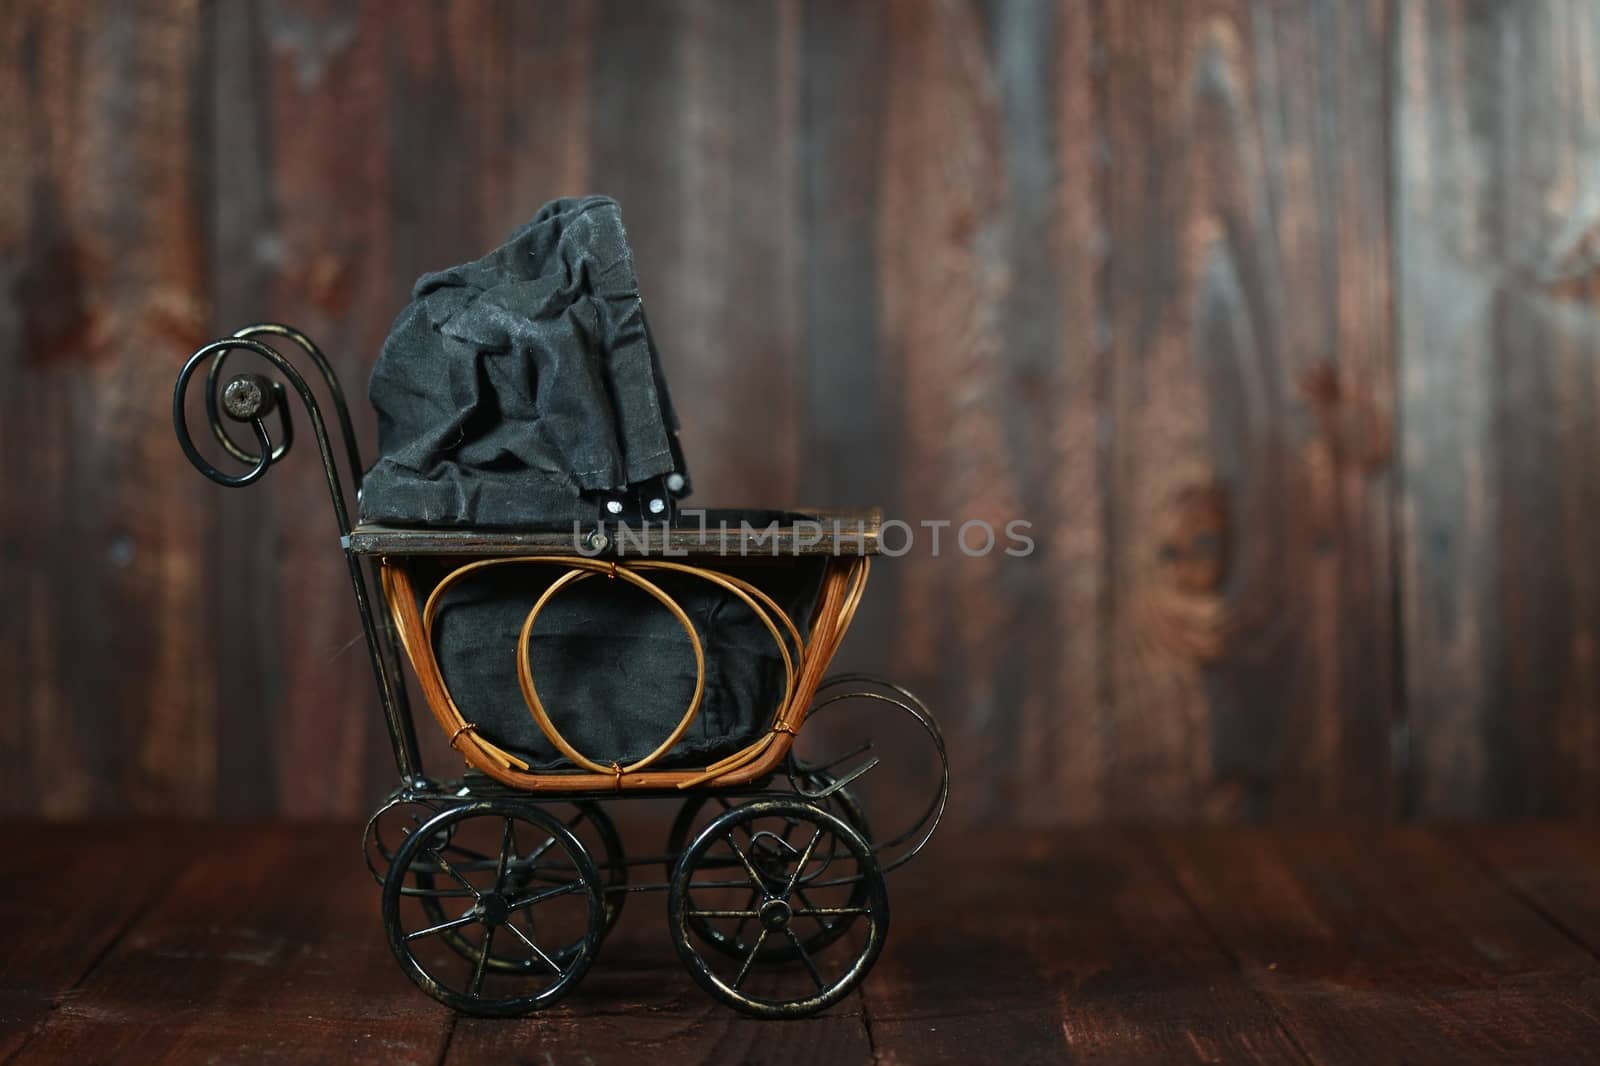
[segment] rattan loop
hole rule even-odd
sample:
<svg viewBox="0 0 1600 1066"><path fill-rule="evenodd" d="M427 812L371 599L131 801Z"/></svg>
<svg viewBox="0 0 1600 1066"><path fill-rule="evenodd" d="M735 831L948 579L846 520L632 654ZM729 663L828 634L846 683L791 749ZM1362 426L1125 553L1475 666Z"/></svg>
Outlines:
<svg viewBox="0 0 1600 1066"><path fill-rule="evenodd" d="M610 573L646 592L667 608L688 635L696 662L697 678L694 693L686 710L671 734L654 750L639 760L627 766L597 762L577 750L558 730L538 694L533 679L528 645L533 625L550 600L562 589L588 576L592 570L574 568L561 575L542 593L524 620L516 646L518 677L525 703L545 737L573 763L596 773L611 774L619 780L623 774L637 772L652 764L678 743L699 711L705 692L706 666L703 646L691 620L680 604L658 586L628 568L612 566Z"/></svg>

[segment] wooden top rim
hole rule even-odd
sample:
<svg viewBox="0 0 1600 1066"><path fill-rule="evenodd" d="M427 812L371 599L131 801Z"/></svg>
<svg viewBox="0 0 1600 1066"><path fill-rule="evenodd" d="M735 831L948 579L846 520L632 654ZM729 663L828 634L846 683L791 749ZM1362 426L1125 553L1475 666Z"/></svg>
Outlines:
<svg viewBox="0 0 1600 1066"><path fill-rule="evenodd" d="M421 528L357 525L345 540L346 549L356 555L407 556L586 555L608 558L747 558L753 561L801 557L834 556L849 557L878 555L882 513L875 509L846 511L800 510L811 518L763 525L713 521L705 523L607 528L603 548L585 539L592 530L568 531L526 531L459 528Z"/></svg>

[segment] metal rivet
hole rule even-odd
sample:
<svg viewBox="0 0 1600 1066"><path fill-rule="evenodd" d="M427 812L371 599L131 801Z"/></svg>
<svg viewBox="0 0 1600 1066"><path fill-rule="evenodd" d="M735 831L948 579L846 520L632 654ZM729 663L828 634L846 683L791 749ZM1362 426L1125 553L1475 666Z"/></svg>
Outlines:
<svg viewBox="0 0 1600 1066"><path fill-rule="evenodd" d="M666 485L669 491L676 493L682 491L686 483L682 474L677 472L673 472L668 475Z"/></svg>
<svg viewBox="0 0 1600 1066"><path fill-rule="evenodd" d="M654 498L649 501L648 508L650 513L655 514L660 514L666 510L666 504L664 500L658 498Z"/></svg>
<svg viewBox="0 0 1600 1066"><path fill-rule="evenodd" d="M605 508L607 512L613 515L620 515L623 510L623 505L621 501L613 499L606 502Z"/></svg>
<svg viewBox="0 0 1600 1066"><path fill-rule="evenodd" d="M225 414L233 420L244 422L265 415L273 407L271 386L264 377L253 374L241 374L225 384L222 393L222 407Z"/></svg>

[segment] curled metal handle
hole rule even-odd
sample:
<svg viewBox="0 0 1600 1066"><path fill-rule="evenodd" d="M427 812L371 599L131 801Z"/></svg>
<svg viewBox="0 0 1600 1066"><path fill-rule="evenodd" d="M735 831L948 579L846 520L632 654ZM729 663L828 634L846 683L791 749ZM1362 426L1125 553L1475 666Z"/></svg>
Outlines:
<svg viewBox="0 0 1600 1066"><path fill-rule="evenodd" d="M305 376L266 338L290 340L311 363L331 397L349 473L358 487L364 470L349 413L337 376L320 348L300 331L277 323L259 323L242 328L230 336L205 345L192 354L178 375L173 394L173 425L185 456L208 479L229 487L242 487L260 479L269 467L285 457L295 439L288 392L292 388L309 416L341 535L348 534L351 525L335 457L334 441L324 420L322 409ZM228 474L213 466L197 451L187 425L184 400L189 384L202 364L207 364L205 404L208 426L213 436L227 453L250 467L243 474ZM251 353L266 361L282 380L254 373L240 373L223 383L222 370L229 356L237 350ZM223 420L247 422L255 439L255 451L232 438ZM280 438L274 446L265 424L274 407L279 412Z"/></svg>
<svg viewBox="0 0 1600 1066"><path fill-rule="evenodd" d="M174 429L185 456L196 469L213 482L230 487L244 487L262 478L271 465L286 456L293 442L293 425L284 385L255 374L237 375L222 388L221 413L236 421L249 422L258 448L253 454L238 446L223 428L219 411L218 390L212 387L223 356L233 349L242 348L270 358L283 359L267 345L248 339L232 338L207 344L193 354L183 368L175 384L173 402ZM184 401L190 379L201 364L212 359L206 398L208 421L213 434L235 458L252 466L242 474L230 475L213 466L197 450L188 429ZM281 441L274 447L264 420L276 408L281 428Z"/></svg>
<svg viewBox="0 0 1600 1066"><path fill-rule="evenodd" d="M374 612L361 559L349 550L350 514L336 456L335 441L307 375L263 338L291 342L331 400L347 470L358 494L364 468L345 396L333 367L319 347L306 334L280 323L259 323L243 327L231 336L205 345L190 356L177 377L173 394L173 424L182 450L192 465L211 481L230 488L251 485L288 452L294 436L289 389L296 395L310 424L345 553L349 574L401 777L408 782L420 779L421 764L399 661L400 651L393 621L381 596ZM185 394L200 365L207 364L205 407L210 431L224 450L250 468L241 474L228 474L211 465L195 447L186 421ZM250 373L236 374L222 385L222 368L229 354L240 349L262 358L278 377ZM249 423L256 451L232 439L222 419ZM266 419L277 409L282 434L276 446L267 432ZM369 561L367 568L376 579L376 562Z"/></svg>

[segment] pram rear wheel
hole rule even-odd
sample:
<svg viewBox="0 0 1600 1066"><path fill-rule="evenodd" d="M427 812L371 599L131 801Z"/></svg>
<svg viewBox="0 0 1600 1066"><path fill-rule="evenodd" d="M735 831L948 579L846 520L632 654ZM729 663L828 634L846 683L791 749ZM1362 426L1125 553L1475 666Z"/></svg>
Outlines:
<svg viewBox="0 0 1600 1066"><path fill-rule="evenodd" d="M713 997L747 1014L772 1018L801 1017L821 1011L844 996L862 980L880 953L888 928L889 910L885 881L869 844L853 826L815 804L799 799L773 798L757 800L725 811L699 832L677 860L669 888L669 926L676 950L693 977ZM764 953L769 942L786 946L781 957ZM854 925L854 936L844 937L845 925ZM728 949L738 944L743 954Z"/></svg>
<svg viewBox="0 0 1600 1066"><path fill-rule="evenodd" d="M550 1005L576 985L593 962L606 922L603 882L591 856L570 828L538 806L495 800L452 806L413 829L397 849L384 882L383 918L390 945L403 969L427 993L452 1008L474 1015L501 1016L528 1014Z"/></svg>
<svg viewBox="0 0 1600 1066"><path fill-rule="evenodd" d="M604 889L627 884L628 872L620 836L608 815L594 802L571 803L572 813L562 810L560 816L564 825L576 835L596 859ZM523 887L572 869L550 855L558 842L553 835L523 843L529 850L513 864L515 885ZM502 943L490 953L487 965L493 971L509 973L547 973L544 963L514 939L509 943ZM438 934L443 942L465 958L475 962L481 949L473 940L453 928ZM618 920L627 892L604 891L605 911L600 936L601 942ZM450 919L440 898L423 894L418 901L433 924L445 923ZM568 945L546 951L558 963L568 962L583 946L581 936ZM435 875L417 872L418 887L433 888L438 884ZM541 805L543 812L555 814L550 805Z"/></svg>

